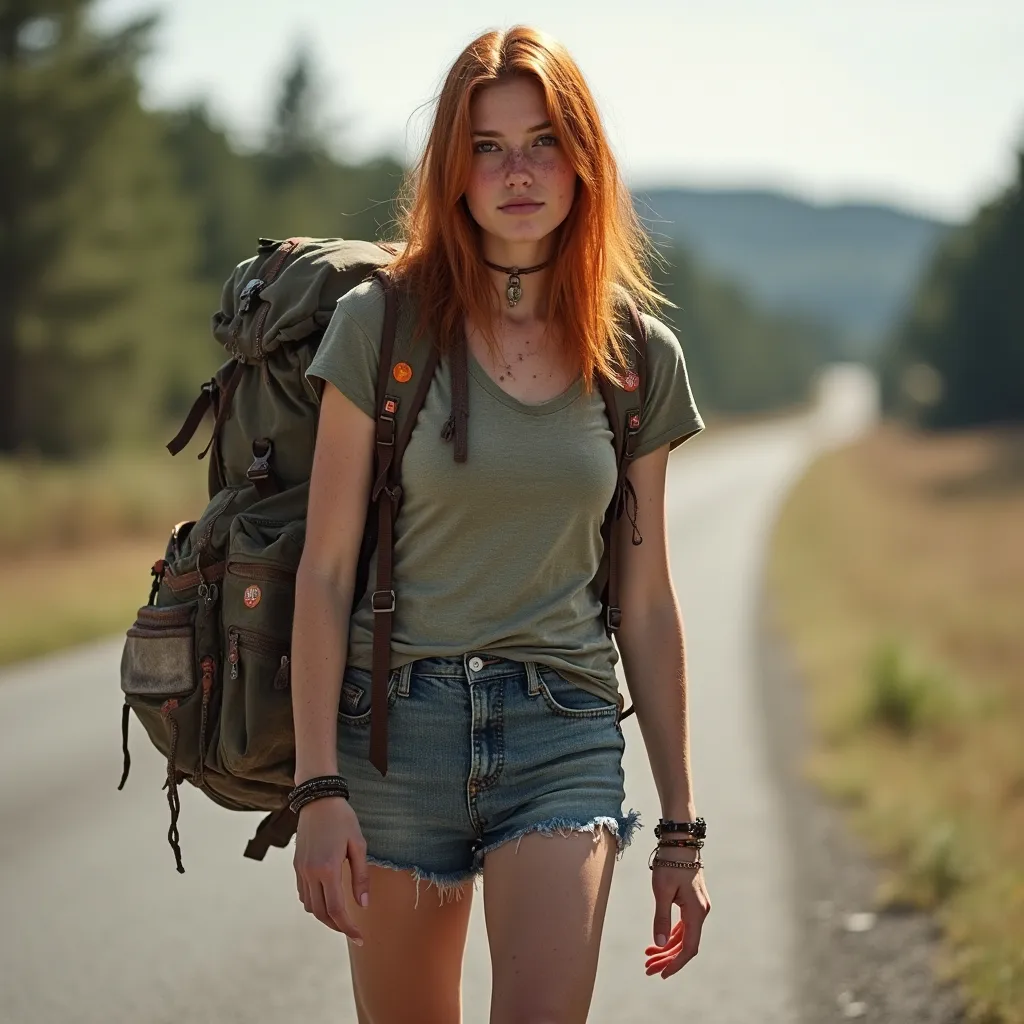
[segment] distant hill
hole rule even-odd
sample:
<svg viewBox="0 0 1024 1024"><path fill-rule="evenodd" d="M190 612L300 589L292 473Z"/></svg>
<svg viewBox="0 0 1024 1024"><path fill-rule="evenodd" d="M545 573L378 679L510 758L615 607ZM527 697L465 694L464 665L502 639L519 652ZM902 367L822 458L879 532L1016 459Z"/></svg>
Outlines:
<svg viewBox="0 0 1024 1024"><path fill-rule="evenodd" d="M633 197L639 214L658 244L682 243L704 263L732 278L768 307L806 313L838 328L851 355L871 355L911 297L930 256L951 225L891 207L866 204L819 205L771 191L729 191L668 188L637 190Z"/></svg>

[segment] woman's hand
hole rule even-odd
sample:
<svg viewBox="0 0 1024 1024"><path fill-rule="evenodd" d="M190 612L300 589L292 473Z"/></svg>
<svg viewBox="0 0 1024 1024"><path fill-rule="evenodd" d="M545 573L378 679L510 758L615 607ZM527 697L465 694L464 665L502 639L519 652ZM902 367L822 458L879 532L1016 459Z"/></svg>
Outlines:
<svg viewBox="0 0 1024 1024"><path fill-rule="evenodd" d="M342 868L346 857L350 863L354 900L361 906L368 906L369 889L365 842L355 813L348 801L340 796L315 800L301 807L299 816L294 863L299 898L307 911L333 930L345 933L358 945L363 945L363 938L345 911Z"/></svg>
<svg viewBox="0 0 1024 1024"><path fill-rule="evenodd" d="M652 886L655 898L655 913L654 924L655 944L644 949L647 955L646 972L648 976L658 973L667 979L697 954L703 923L711 908L702 870L655 865L652 871ZM671 923L673 904L680 907L680 919L673 928Z"/></svg>

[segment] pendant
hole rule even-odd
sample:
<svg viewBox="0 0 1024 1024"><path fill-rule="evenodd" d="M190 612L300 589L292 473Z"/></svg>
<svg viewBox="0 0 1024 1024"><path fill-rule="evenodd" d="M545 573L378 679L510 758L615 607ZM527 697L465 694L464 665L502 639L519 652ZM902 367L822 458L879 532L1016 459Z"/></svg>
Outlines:
<svg viewBox="0 0 1024 1024"><path fill-rule="evenodd" d="M521 280L518 273L518 268L513 267L509 275L507 290L507 297L509 306L514 307L522 297Z"/></svg>

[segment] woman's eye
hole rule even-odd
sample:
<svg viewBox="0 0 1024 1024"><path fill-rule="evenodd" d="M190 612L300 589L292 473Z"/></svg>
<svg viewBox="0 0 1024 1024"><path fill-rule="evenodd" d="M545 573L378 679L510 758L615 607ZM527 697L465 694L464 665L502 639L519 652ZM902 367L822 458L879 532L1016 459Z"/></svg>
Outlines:
<svg viewBox="0 0 1024 1024"><path fill-rule="evenodd" d="M497 151L497 147L495 143L488 141L484 141L477 143L474 147L474 153L481 153ZM494 150L481 149L485 146L495 146Z"/></svg>
<svg viewBox="0 0 1024 1024"><path fill-rule="evenodd" d="M557 145L558 139L552 135L544 135L539 137L536 141L538 144L543 143L546 145Z"/></svg>

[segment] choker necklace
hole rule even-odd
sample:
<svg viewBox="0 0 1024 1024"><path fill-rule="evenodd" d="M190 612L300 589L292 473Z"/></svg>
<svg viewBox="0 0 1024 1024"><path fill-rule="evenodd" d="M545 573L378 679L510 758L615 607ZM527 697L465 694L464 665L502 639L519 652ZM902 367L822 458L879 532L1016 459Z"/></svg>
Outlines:
<svg viewBox="0 0 1024 1024"><path fill-rule="evenodd" d="M514 307L522 297L522 291L520 277L525 274L536 272L549 266L552 260L530 267L521 269L517 267L505 267L483 260L489 268L505 273L509 275L506 293L509 307Z"/></svg>

